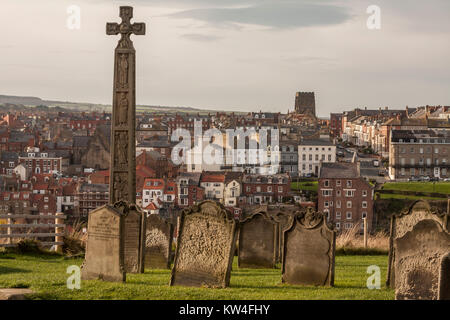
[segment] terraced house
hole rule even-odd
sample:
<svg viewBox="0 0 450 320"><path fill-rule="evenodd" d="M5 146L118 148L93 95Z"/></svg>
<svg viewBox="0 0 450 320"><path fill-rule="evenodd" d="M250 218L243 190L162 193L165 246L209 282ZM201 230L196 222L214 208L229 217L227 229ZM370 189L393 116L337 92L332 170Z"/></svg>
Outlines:
<svg viewBox="0 0 450 320"><path fill-rule="evenodd" d="M389 156L389 175L392 180L405 180L411 178L416 178L425 176L439 178L446 178L450 177L449 169L450 151L450 132L443 130L393 130L391 136L391 140Z"/></svg>

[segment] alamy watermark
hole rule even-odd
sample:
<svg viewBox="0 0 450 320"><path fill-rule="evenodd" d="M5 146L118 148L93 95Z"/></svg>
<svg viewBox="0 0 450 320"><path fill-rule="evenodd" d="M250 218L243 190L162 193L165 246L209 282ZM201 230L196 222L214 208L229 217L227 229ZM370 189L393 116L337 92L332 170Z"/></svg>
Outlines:
<svg viewBox="0 0 450 320"><path fill-rule="evenodd" d="M216 128L209 129L203 133L202 120L194 120L194 137L191 136L191 132L187 129L179 128L173 131L171 138L171 142L179 142L172 150L171 158L174 164L179 165L185 164L188 166L229 166L240 167L250 166L269 169L266 171L262 170L260 173L274 174L278 172L280 160L279 145L279 130L263 128L257 129L253 127L229 129L222 131Z"/></svg>
<svg viewBox="0 0 450 320"><path fill-rule="evenodd" d="M67 12L68 16L66 21L66 25L69 30L80 30L81 28L81 9L79 6L75 5L69 5L71 6L67 7Z"/></svg>
<svg viewBox="0 0 450 320"><path fill-rule="evenodd" d="M367 28L370 30L380 30L381 28L381 9L379 6L375 5L371 5L367 8L366 13L370 15L368 19L367 20Z"/></svg>
<svg viewBox="0 0 450 320"><path fill-rule="evenodd" d="M375 265L372 265L367 268L367 274L371 274L368 278L366 284L368 289L370 290L377 289L381 289L381 271L379 266Z"/></svg>
<svg viewBox="0 0 450 320"><path fill-rule="evenodd" d="M75 265L72 265L67 268L66 273L71 275L67 278L67 288L71 290L78 289L78 291L81 287L81 272L80 267Z"/></svg>

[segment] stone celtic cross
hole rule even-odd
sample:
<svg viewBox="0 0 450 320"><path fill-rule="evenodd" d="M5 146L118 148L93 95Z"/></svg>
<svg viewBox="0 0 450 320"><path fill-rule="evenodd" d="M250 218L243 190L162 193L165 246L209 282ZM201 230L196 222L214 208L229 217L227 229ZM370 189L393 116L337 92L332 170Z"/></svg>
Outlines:
<svg viewBox="0 0 450 320"><path fill-rule="evenodd" d="M111 129L111 146L110 150L111 154L110 171L110 203L113 204L120 200L124 200L134 204L136 200L136 183L135 118L136 104L135 100L136 58L136 52L130 37L132 34L137 35L145 35L145 23L130 23L133 16L133 7L124 6L120 8L121 24L115 23L107 23L106 28L107 35L122 35L115 50L114 74L113 105Z"/></svg>

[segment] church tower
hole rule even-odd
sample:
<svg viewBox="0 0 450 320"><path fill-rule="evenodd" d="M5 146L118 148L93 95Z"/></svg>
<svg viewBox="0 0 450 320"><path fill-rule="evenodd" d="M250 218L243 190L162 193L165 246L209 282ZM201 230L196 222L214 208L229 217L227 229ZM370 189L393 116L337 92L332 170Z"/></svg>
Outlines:
<svg viewBox="0 0 450 320"><path fill-rule="evenodd" d="M298 114L310 114L315 116L316 115L315 104L315 93L313 92L298 92L296 93L295 104L295 112Z"/></svg>

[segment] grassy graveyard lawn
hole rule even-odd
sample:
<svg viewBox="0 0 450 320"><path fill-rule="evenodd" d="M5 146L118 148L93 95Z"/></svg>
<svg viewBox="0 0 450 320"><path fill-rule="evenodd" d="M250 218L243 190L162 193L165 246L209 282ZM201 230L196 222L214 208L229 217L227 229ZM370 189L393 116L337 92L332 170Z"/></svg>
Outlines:
<svg viewBox="0 0 450 320"><path fill-rule="evenodd" d="M298 182L291 182L291 188L292 190L303 191L307 191L318 192L318 181L302 181Z"/></svg>
<svg viewBox="0 0 450 320"><path fill-rule="evenodd" d="M196 299L203 300L214 299L227 300L266 299L270 300L285 299L394 299L394 290L386 289L385 284L388 256L336 256L335 288L305 287L281 284L281 269L238 269L236 259L234 262L230 287L225 289L169 287L170 270L146 270L145 274L127 274L127 284L96 281L82 281L80 290L69 290L66 286L66 281L69 276L66 272L67 267L71 265L81 265L82 259L65 259L60 256L46 255L42 256L7 254L0 253L0 288L28 288L36 292L29 298L36 299L147 299L153 300L162 299ZM381 269L381 290L369 290L366 286L367 279L370 275L366 273L367 267L371 265L378 265Z"/></svg>
<svg viewBox="0 0 450 320"><path fill-rule="evenodd" d="M397 182L391 183L393 182L388 182L383 185L383 190L394 190L409 191L422 192L435 193L450 194L450 182Z"/></svg>

